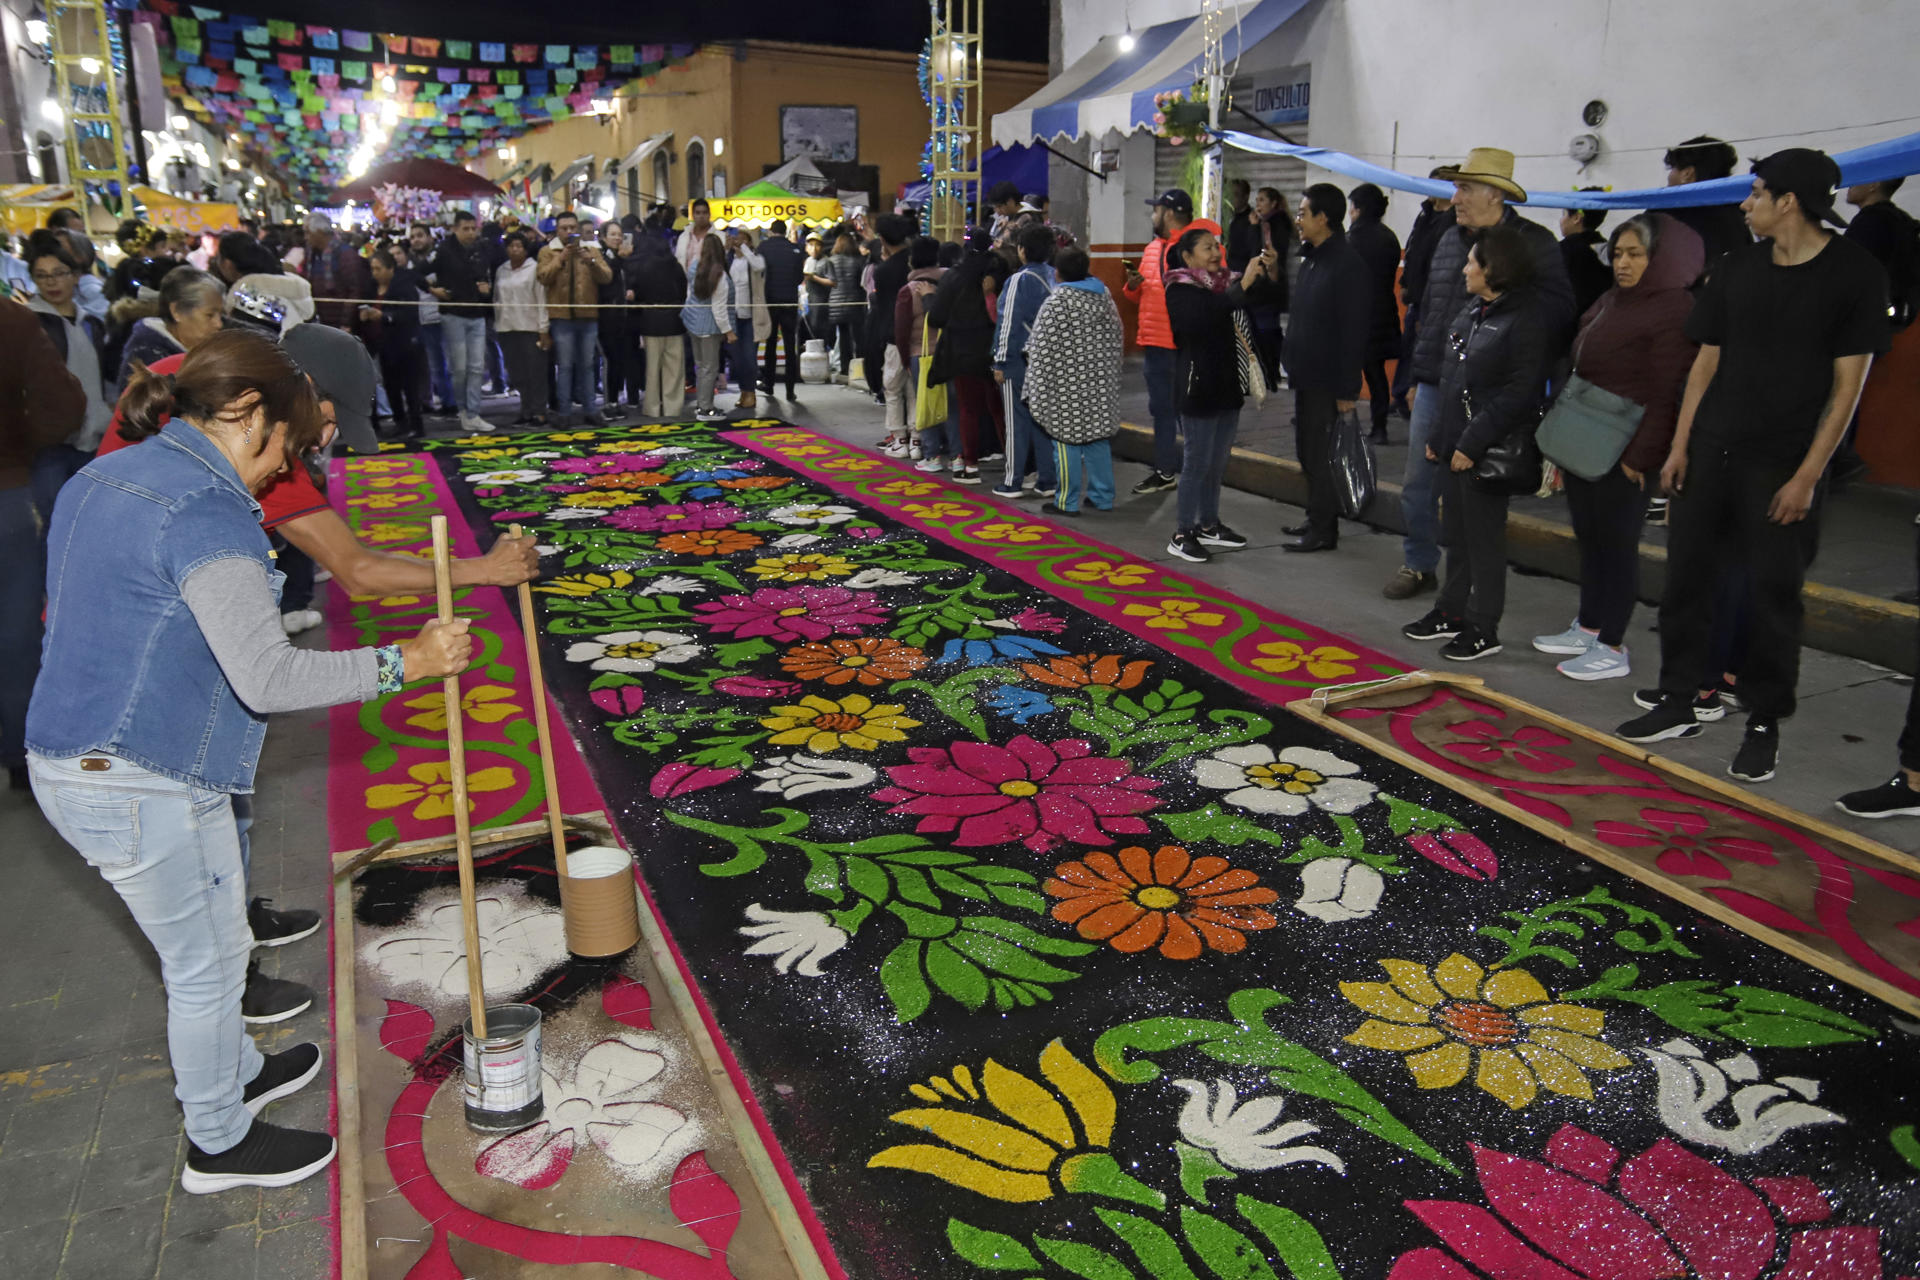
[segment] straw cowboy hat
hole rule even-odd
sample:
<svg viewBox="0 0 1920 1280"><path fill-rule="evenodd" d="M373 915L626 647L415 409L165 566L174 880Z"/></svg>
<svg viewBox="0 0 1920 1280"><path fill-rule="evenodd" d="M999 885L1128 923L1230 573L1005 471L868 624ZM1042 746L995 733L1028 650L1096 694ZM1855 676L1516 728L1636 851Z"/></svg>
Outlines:
<svg viewBox="0 0 1920 1280"><path fill-rule="evenodd" d="M1493 148L1473 148L1463 166L1444 166L1436 171L1436 176L1444 180L1460 182L1477 182L1490 186L1523 203L1528 199L1527 192L1513 180L1514 155L1509 151Z"/></svg>

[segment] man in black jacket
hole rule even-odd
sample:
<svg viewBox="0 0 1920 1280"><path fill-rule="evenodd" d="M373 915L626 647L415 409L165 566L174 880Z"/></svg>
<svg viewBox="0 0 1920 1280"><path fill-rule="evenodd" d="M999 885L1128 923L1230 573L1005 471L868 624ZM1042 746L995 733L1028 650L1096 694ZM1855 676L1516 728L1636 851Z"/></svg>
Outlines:
<svg viewBox="0 0 1920 1280"><path fill-rule="evenodd" d="M1437 588L1440 553L1438 515L1439 478L1444 465L1425 458L1439 418L1438 388L1450 325L1468 301L1462 270L1474 235L1493 225L1511 225L1525 237L1533 264L1530 321L1545 327L1548 369L1568 346L1575 320L1572 293L1556 238L1546 227L1520 217L1507 200L1525 201L1527 192L1512 179L1513 155L1503 150L1476 147L1464 165L1436 170L1443 179L1455 182L1455 226L1438 237L1419 307L1422 321L1414 352L1408 456L1402 495L1404 562L1382 590L1387 599L1405 599Z"/></svg>
<svg viewBox="0 0 1920 1280"><path fill-rule="evenodd" d="M774 377L777 344L784 343L786 357L785 382L787 400L795 401L798 377L799 291L802 283L804 256L800 248L787 238L787 223L778 219L772 222L759 250L765 263L763 282L765 299L774 327L765 343L758 389L770 397L774 394Z"/></svg>
<svg viewBox="0 0 1920 1280"><path fill-rule="evenodd" d="M486 366L487 320L492 310L492 274L495 264L480 237L479 226L473 214L462 210L455 215L453 233L441 241L426 275L430 291L441 303L442 324L461 428L468 432L489 432L493 427L480 417L481 388Z"/></svg>
<svg viewBox="0 0 1920 1280"><path fill-rule="evenodd" d="M1605 241L1598 230L1606 216L1605 210L1596 209L1568 209L1560 217L1561 237L1559 245L1573 294L1575 317L1582 317L1599 298L1615 285L1612 270L1600 260L1597 247ZM1604 188L1590 187L1582 191L1600 191Z"/></svg>
<svg viewBox="0 0 1920 1280"><path fill-rule="evenodd" d="M1300 536L1282 548L1290 553L1334 550L1338 540L1338 517L1332 461L1332 447L1337 416L1356 409L1371 311L1368 265L1349 242L1341 224L1348 206L1343 191L1329 183L1309 186L1300 200L1295 226L1300 231L1302 264L1292 294L1292 332L1282 354L1295 396L1297 453L1308 485L1307 523L1287 531Z"/></svg>
<svg viewBox="0 0 1920 1280"><path fill-rule="evenodd" d="M1413 385L1412 359L1420 321L1419 310L1434 251L1441 235L1455 224L1450 197L1428 197L1423 202L1405 242L1405 254L1399 285L1405 312L1401 346L1392 389L1395 410L1404 418L1412 417L1407 398ZM1440 169L1435 169L1429 176L1437 179Z"/></svg>
<svg viewBox="0 0 1920 1280"><path fill-rule="evenodd" d="M1753 243L1740 203L1676 208L1666 211L1700 235L1707 249L1702 281L1710 277L1717 262L1729 251ZM1730 177L1738 161L1738 153L1732 145L1712 136L1700 135L1666 151L1662 161L1668 169L1667 184L1671 188Z"/></svg>
<svg viewBox="0 0 1920 1280"><path fill-rule="evenodd" d="M902 215L888 214L874 220L881 254L873 269L873 292L867 314L867 333L863 353L868 371L880 371L882 400L887 406L887 426L891 433L904 433L904 382L897 354L892 369L886 359L888 350L894 346L893 307L901 288L905 286L911 267L906 245L914 230L911 221Z"/></svg>

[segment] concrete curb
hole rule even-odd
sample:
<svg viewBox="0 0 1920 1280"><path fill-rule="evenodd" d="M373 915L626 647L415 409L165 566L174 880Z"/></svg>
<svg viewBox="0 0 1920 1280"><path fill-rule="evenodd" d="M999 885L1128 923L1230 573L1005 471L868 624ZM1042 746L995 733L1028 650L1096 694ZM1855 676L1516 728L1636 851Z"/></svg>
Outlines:
<svg viewBox="0 0 1920 1280"><path fill-rule="evenodd" d="M1804 640L1807 645L1914 675L1920 664L1915 631L1920 628L1920 608L1841 588L1808 582L1803 593L1805 608ZM1579 551L1569 526L1518 512L1509 517L1507 550L1512 564L1569 581L1579 581ZM1299 507L1306 503L1306 484L1297 461L1236 448L1225 473L1228 486ZM1367 524L1390 533L1405 533L1399 507L1401 485L1382 478ZM1641 595L1646 604L1657 604L1665 587L1665 548L1642 544ZM1125 422L1113 445L1117 457L1144 463L1152 462L1152 431Z"/></svg>

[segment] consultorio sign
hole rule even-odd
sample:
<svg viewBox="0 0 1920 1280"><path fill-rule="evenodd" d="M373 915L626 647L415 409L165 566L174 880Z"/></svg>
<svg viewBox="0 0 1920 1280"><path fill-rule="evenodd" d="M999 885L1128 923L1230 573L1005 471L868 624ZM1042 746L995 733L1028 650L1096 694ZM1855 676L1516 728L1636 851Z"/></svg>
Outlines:
<svg viewBox="0 0 1920 1280"><path fill-rule="evenodd" d="M1253 75L1249 86L1243 89L1236 87L1234 99L1259 120L1270 125L1296 124L1308 121L1311 91L1311 73L1309 67L1291 67Z"/></svg>
<svg viewBox="0 0 1920 1280"><path fill-rule="evenodd" d="M715 199L710 201L711 216L716 223L724 225L738 224L763 228L776 220L783 220L791 224L814 225L827 225L838 222L843 216L842 203L836 198L789 197L761 199Z"/></svg>

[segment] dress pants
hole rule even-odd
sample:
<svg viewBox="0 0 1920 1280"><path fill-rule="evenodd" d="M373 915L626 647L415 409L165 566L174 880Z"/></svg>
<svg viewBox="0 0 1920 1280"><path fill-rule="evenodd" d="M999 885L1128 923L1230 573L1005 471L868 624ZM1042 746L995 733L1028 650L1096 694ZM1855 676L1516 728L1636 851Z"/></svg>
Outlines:
<svg viewBox="0 0 1920 1280"><path fill-rule="evenodd" d="M651 419L680 417L685 409L684 335L647 336L643 340L646 364L643 416Z"/></svg>
<svg viewBox="0 0 1920 1280"><path fill-rule="evenodd" d="M421 341L401 342L389 336L381 343L379 358L382 378L396 425L409 434L419 434L423 429L427 374L427 356Z"/></svg>
<svg viewBox="0 0 1920 1280"><path fill-rule="evenodd" d="M1506 533L1509 499L1506 494L1485 489L1471 478L1471 472L1447 469L1441 481L1442 526L1447 556L1446 573L1435 607L1443 616L1463 620L1489 635L1496 635L1503 614L1507 573Z"/></svg>
<svg viewBox="0 0 1920 1280"><path fill-rule="evenodd" d="M770 394L775 384L776 348L784 343L786 360L784 381L788 399L793 399L799 377L799 343L800 321L796 304L776 304L769 306L774 327L764 345L759 384Z"/></svg>
<svg viewBox="0 0 1920 1280"><path fill-rule="evenodd" d="M1333 470L1333 440L1337 420L1336 397L1332 391L1318 388L1295 388L1296 451L1308 489L1306 517L1310 537L1338 540L1338 508Z"/></svg>
<svg viewBox="0 0 1920 1280"><path fill-rule="evenodd" d="M1367 388L1372 428L1375 433L1384 432L1391 412L1391 400L1390 385L1385 369L1385 357L1372 356L1363 363L1363 376Z"/></svg>
<svg viewBox="0 0 1920 1280"><path fill-rule="evenodd" d="M549 383L547 373L547 353L538 347L538 333L524 331L501 331L499 335L511 379L520 397L520 416L524 418L540 417L547 413Z"/></svg>
<svg viewBox="0 0 1920 1280"><path fill-rule="evenodd" d="M1563 473L1568 504L1581 565L1579 626L1598 632L1600 643L1617 648L1622 642L1637 601L1639 581L1639 545L1647 503L1646 493L1617 467L1597 481L1589 481L1570 473Z"/></svg>
<svg viewBox="0 0 1920 1280"><path fill-rule="evenodd" d="M604 386L604 402L610 408L624 401L637 406L641 402L643 365L639 350L638 340L633 328L633 312L603 310L598 319L598 336L601 353L605 361Z"/></svg>
<svg viewBox="0 0 1920 1280"><path fill-rule="evenodd" d="M1670 503L1667 579L1660 615L1663 691L1691 701L1709 664L1717 589L1726 573L1744 568L1751 591L1747 654L1740 675L1740 693L1752 716L1764 720L1783 719L1795 711L1803 616L1802 587L1817 541L1824 487L1817 489L1808 517L1790 525L1775 524L1766 517L1773 495L1797 470L1797 463L1748 458L1714 441L1696 441L1690 446L1684 490Z"/></svg>

